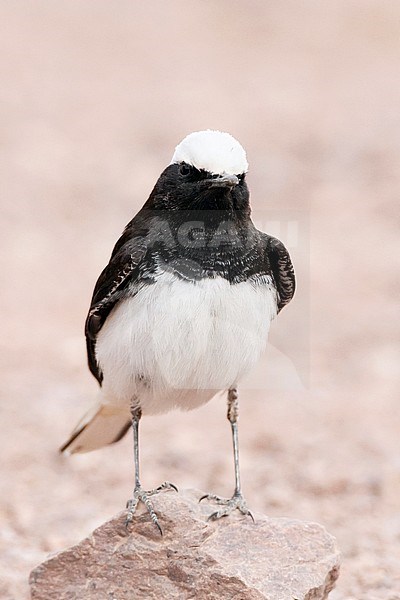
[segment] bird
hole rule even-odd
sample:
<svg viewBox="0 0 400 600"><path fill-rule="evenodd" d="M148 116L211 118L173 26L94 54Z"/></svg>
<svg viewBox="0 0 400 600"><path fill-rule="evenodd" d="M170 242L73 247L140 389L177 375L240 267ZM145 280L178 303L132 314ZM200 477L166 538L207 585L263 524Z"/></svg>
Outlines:
<svg viewBox="0 0 400 600"><path fill-rule="evenodd" d="M134 492L127 504L126 525L131 524L139 501L144 504L152 521L163 534L151 497L161 491L178 491L176 486L168 481L147 492L141 485L139 453L139 424L142 416L165 413L173 409L192 410L222 393L227 395L227 417L231 427L234 462L235 486L231 499L208 493L200 499L217 505L209 519L216 520L237 510L253 518L242 492L239 464L238 428L238 384L257 362L266 346L271 321L291 300L295 291L294 269L287 249L278 239L258 230L252 222L247 180L248 164L245 150L233 136L224 132L209 129L190 133L176 147L170 164L163 170L146 202L125 228L95 286L85 325L88 365L100 388L99 403L84 416L60 450L69 453L84 453L119 441L133 427Z"/></svg>

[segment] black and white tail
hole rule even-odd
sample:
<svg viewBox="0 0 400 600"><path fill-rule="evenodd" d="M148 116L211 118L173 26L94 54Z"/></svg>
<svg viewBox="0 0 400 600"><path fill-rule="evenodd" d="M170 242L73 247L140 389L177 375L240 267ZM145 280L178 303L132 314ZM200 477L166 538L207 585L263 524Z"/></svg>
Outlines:
<svg viewBox="0 0 400 600"><path fill-rule="evenodd" d="M131 425L130 415L125 411L119 410L112 406L105 404L98 404L85 415L78 424L65 444L60 449L61 452L65 452L69 454L78 453L85 453L119 441L127 432Z"/></svg>

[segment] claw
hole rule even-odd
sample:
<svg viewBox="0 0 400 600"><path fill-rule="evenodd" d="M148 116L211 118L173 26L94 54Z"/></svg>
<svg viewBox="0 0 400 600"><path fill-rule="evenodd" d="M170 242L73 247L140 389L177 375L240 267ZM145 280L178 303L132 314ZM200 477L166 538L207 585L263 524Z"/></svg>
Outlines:
<svg viewBox="0 0 400 600"><path fill-rule="evenodd" d="M168 482L165 482L155 489L147 491L145 491L140 485L135 488L132 499L128 500L126 507L128 509L128 513L125 522L126 529L131 523L139 501L141 501L145 506L149 514L152 521L158 529L162 537L163 532L158 520L157 516L154 510L153 505L149 498L151 496L163 491L173 490L177 492L178 490L176 486Z"/></svg>
<svg viewBox="0 0 400 600"><path fill-rule="evenodd" d="M204 494L199 500L199 504L202 500L206 499L214 501L220 504L220 503L224 503L227 501L216 495L212 494Z"/></svg>
<svg viewBox="0 0 400 600"><path fill-rule="evenodd" d="M213 494L207 494L201 497L199 501L200 502L206 498L217 503L219 505L224 506L219 510L214 512L208 517L207 521L212 521L217 520L228 515L235 510L239 510L242 514L246 516L250 516L254 524L255 522L254 516L248 508L245 501L243 497L240 493L236 493L229 499L225 499L220 497Z"/></svg>
<svg viewBox="0 0 400 600"><path fill-rule="evenodd" d="M169 490L173 490L177 492L178 492L178 488L173 484L169 482L166 481L156 488L147 492L146 491L147 495L153 495L165 490L167 491Z"/></svg>
<svg viewBox="0 0 400 600"><path fill-rule="evenodd" d="M207 519L207 521L211 521L216 520L220 517L218 515L220 511L215 511L215 512L209 515Z"/></svg>

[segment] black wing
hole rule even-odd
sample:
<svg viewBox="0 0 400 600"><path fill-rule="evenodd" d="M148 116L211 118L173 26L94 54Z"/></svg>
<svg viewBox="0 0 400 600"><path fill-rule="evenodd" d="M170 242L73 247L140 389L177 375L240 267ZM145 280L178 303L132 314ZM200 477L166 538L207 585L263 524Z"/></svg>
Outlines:
<svg viewBox="0 0 400 600"><path fill-rule="evenodd" d="M267 249L267 253L271 269L275 282L278 293L278 314L282 308L289 303L293 296L295 291L295 278L294 269L288 252L283 243L273 237L269 237Z"/></svg>
<svg viewBox="0 0 400 600"><path fill-rule="evenodd" d="M139 274L139 266L146 253L146 237L133 237L121 245L121 240L118 241L109 263L102 272L96 284L85 325L85 331L89 369L101 385L103 377L101 370L96 360L95 351L96 337L111 310L121 298L125 297L127 285L136 279ZM125 232L121 239L127 237Z"/></svg>

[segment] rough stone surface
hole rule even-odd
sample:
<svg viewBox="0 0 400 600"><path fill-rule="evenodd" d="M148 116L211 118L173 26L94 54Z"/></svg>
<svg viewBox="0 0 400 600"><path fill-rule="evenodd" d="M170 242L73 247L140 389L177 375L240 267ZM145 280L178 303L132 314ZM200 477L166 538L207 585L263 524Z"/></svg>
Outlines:
<svg viewBox="0 0 400 600"><path fill-rule="evenodd" d="M178 494L169 492L154 497L154 504L164 531L162 538L142 507L138 509L136 517L128 532L124 525L125 513L121 513L95 530L92 534L77 545L52 556L32 571L30 578L32 600L126 600L159 598L178 599L325 600L334 585L339 573L339 554L333 537L320 525L285 518L273 519L257 514L255 525L250 519L237 514L216 522L206 522L207 516L213 511L209 504L198 504L201 492L185 491Z"/></svg>

